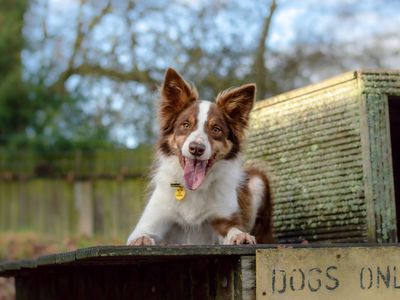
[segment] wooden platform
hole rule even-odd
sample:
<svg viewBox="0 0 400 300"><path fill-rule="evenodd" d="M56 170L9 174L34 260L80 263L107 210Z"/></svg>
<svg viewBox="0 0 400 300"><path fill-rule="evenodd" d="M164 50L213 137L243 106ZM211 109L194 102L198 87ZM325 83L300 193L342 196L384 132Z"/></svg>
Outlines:
<svg viewBox="0 0 400 300"><path fill-rule="evenodd" d="M287 252L282 245L245 245L243 246L173 246L165 247L157 246L136 248L123 246L103 246L80 249L75 251L45 256L36 259L7 262L0 263L0 276L7 277L15 277L17 299L71 299L75 300L84 299L230 299L255 299L255 261L257 249L276 249L283 252ZM287 248L356 248L364 247L377 248L385 245L353 244L343 244L315 245L286 245ZM395 248L400 250L399 244L394 244ZM258 266L259 270L269 266ZM300 259L293 264L303 263Z"/></svg>
<svg viewBox="0 0 400 300"><path fill-rule="evenodd" d="M76 251L45 256L36 259L7 262L0 264L0 276L13 276L16 280L17 299L75 299L191 299L241 299L244 291L242 280L244 273L243 264L247 261L252 273L252 287L248 288L247 293L254 294L254 263L256 249L261 247L247 246L181 246L161 247L157 246L136 248L121 246L103 246L76 250Z"/></svg>

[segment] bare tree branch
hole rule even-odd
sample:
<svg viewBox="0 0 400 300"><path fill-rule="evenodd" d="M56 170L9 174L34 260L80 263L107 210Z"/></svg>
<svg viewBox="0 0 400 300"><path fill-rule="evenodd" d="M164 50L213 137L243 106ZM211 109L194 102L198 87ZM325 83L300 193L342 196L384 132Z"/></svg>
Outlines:
<svg viewBox="0 0 400 300"><path fill-rule="evenodd" d="M112 5L111 0L109 0L106 5L97 16L94 17L90 22L88 28L88 32L91 32L96 25L100 23L103 17L108 14L112 11Z"/></svg>
<svg viewBox="0 0 400 300"><path fill-rule="evenodd" d="M88 26L86 31L84 30L83 15L83 6L86 0L81 0L81 6L77 21L76 37L74 42L72 54L69 59L67 67L60 75L58 79L53 86L60 92L65 93L65 83L71 75L77 75L99 77L106 77L118 81L133 81L151 85L150 88L155 89L156 80L151 75L151 70L143 71L136 67L132 67L132 69L127 71L106 67L96 64L89 63L87 59L84 59L84 62L77 66L76 63L76 56L80 53L85 56L86 51L83 47L83 41L101 21L104 17L112 11L112 2L109 0L104 8L88 22ZM112 52L115 52L115 47L117 47L117 43L115 42L112 48ZM132 10L134 2L131 1L129 7ZM137 39L132 33L131 38L132 40Z"/></svg>
<svg viewBox="0 0 400 300"><path fill-rule="evenodd" d="M134 81L144 83L156 83L156 81L151 77L149 72L140 70L136 68L126 72L117 70L112 68L107 68L97 65L86 63L84 63L68 71L72 74L91 76L95 77L98 76L102 76L119 81Z"/></svg>
<svg viewBox="0 0 400 300"><path fill-rule="evenodd" d="M86 33L84 30L83 11L83 7L86 1L87 0L81 0L79 13L77 19L77 24L76 35L73 47L72 53L68 61L67 67L65 71L61 73L57 81L52 85L60 92L65 94L65 83L71 75L75 74L74 70L76 70L75 66L74 68L76 58L79 52L83 52L82 45L84 40L87 35L90 34L97 24L99 24L104 16L111 12L112 9L111 0L108 1L105 7L101 10L99 14L92 18L90 21Z"/></svg>

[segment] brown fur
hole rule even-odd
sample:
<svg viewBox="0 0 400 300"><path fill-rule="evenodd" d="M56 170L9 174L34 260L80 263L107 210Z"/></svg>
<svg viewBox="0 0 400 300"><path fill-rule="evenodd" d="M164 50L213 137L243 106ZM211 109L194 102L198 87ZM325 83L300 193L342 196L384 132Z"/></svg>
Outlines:
<svg viewBox="0 0 400 300"><path fill-rule="evenodd" d="M197 90L183 79L175 70L169 68L166 72L163 85L161 89L161 99L159 111L159 119L161 135L158 144L158 149L166 155L173 155L173 149L170 148L169 139L173 132L177 118L181 112L195 102L198 98Z"/></svg>
<svg viewBox="0 0 400 300"><path fill-rule="evenodd" d="M272 215L273 209L271 195L270 187L268 178L265 173L254 167L246 169L247 177L247 183L253 177L259 177L263 181L265 188L264 195L261 206L258 212L256 219L255 224L250 233L255 236L258 243L262 244L267 243L274 243L272 221ZM242 201L239 195L239 205L242 202Z"/></svg>
<svg viewBox="0 0 400 300"><path fill-rule="evenodd" d="M230 229L234 227L243 230L241 215L238 213L236 213L231 216L231 218L217 218L212 221L211 224L216 231L221 235L224 237L226 236Z"/></svg>
<svg viewBox="0 0 400 300"><path fill-rule="evenodd" d="M230 228L235 227L248 232L255 237L258 244L263 244L274 243L272 224L272 210L273 212L269 182L269 181L265 173L256 168L253 167L246 170L246 178L244 183L240 188L238 196L238 200L240 208L240 213L233 214L231 218L228 219L224 218L218 218L212 221L212 225L217 232L224 236L227 234ZM249 224L252 212L252 196L248 185L251 178L258 177L263 181L265 188L261 206L258 211L254 225L251 229Z"/></svg>
<svg viewBox="0 0 400 300"><path fill-rule="evenodd" d="M237 88L232 88L224 91L219 94L216 99L217 105L223 113L225 119L229 128L231 129L228 138L233 142L233 146L229 154L224 159L233 159L241 151L240 146L245 136L245 132L247 128L250 112L254 104L255 98L255 92L256 88L254 84L248 84Z"/></svg>
<svg viewBox="0 0 400 300"><path fill-rule="evenodd" d="M230 131L228 126L222 113L218 108L216 104L212 103L208 116L208 121L205 125L205 131L209 137L209 141L215 153L215 160L225 159L226 157L231 151L233 147L233 142L229 139Z"/></svg>
<svg viewBox="0 0 400 300"><path fill-rule="evenodd" d="M198 113L198 103L193 103L180 114L176 121L174 128L174 132L171 136L172 141L171 142L172 147L176 150L176 155L180 151L188 135L197 129L197 121L196 117ZM186 127L186 121L188 125L189 123L189 127Z"/></svg>
<svg viewBox="0 0 400 300"><path fill-rule="evenodd" d="M254 104L255 88L255 84L249 84L236 88L232 88L224 91L219 94L216 99L216 103L224 113L227 121L229 125L232 129L232 133L235 139L239 143L243 141L245 134L245 130L247 127L249 118L249 114Z"/></svg>
<svg viewBox="0 0 400 300"><path fill-rule="evenodd" d="M238 201L240 209L241 218L243 223L243 225L247 232L249 232L253 229L249 226L250 219L252 212L251 194L249 188L248 184L249 180L249 177L246 177L245 183L241 186L238 192Z"/></svg>

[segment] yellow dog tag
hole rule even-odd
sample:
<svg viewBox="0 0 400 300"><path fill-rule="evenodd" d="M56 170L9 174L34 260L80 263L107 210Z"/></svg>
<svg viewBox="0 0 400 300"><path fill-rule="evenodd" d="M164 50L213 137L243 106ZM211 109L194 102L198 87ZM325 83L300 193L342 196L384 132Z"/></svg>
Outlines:
<svg viewBox="0 0 400 300"><path fill-rule="evenodd" d="M184 187L179 183L171 183L170 186L174 188L175 188L175 196L176 200L181 201L184 199L186 193Z"/></svg>
<svg viewBox="0 0 400 300"><path fill-rule="evenodd" d="M184 199L185 195L185 189L181 186L179 187L177 187L175 192L175 196L176 200L180 201Z"/></svg>

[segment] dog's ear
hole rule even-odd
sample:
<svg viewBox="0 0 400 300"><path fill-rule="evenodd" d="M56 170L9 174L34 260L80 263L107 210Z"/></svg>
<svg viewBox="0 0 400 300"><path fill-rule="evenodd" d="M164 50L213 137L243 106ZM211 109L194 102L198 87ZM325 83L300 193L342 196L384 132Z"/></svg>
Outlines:
<svg viewBox="0 0 400 300"><path fill-rule="evenodd" d="M216 102L218 106L223 112L227 120L238 139L241 140L244 134L244 130L247 128L249 117L250 112L254 104L255 99L256 85L254 84L247 84L236 88L232 88L224 91L219 94L216 99Z"/></svg>
<svg viewBox="0 0 400 300"><path fill-rule="evenodd" d="M171 68L168 68L165 74L164 81L161 90L160 116L160 123L162 132L167 132L172 129L174 121L178 114L191 104L197 100L198 96L196 88L191 85L183 79L183 78L178 72Z"/></svg>

